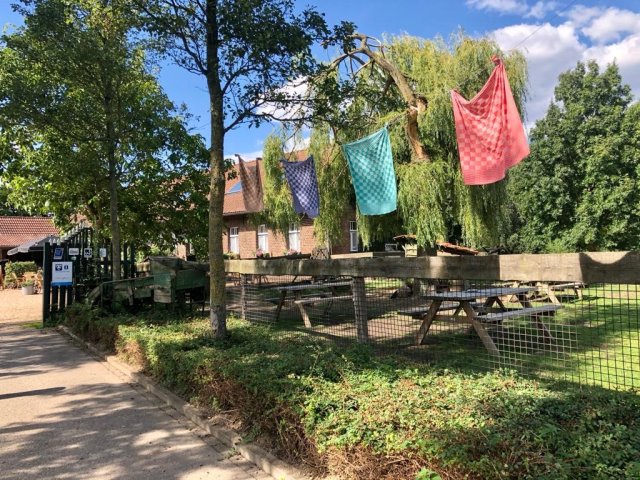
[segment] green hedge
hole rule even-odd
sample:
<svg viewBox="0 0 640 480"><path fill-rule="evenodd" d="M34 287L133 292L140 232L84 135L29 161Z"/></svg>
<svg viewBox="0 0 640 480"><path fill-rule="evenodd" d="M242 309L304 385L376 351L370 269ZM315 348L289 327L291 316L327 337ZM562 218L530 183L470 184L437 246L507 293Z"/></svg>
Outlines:
<svg viewBox="0 0 640 480"><path fill-rule="evenodd" d="M5 282L7 285L11 283L9 279L10 279L12 273L15 273L18 278L22 277L25 272L37 272L38 266L33 262L8 262L5 267Z"/></svg>
<svg viewBox="0 0 640 480"><path fill-rule="evenodd" d="M503 371L483 375L436 369L391 358L379 359L366 346L338 347L329 342L294 333L280 333L266 327L230 320L230 338L222 342L213 338L207 321L202 320L161 324L123 318L109 321L130 323L118 325L115 344L120 357L145 369L150 375L195 404L212 412L223 411L235 416L251 438L261 434L283 456L313 465L319 473L331 473L350 479L575 479L640 479L640 399L637 395L571 385L546 385Z"/></svg>

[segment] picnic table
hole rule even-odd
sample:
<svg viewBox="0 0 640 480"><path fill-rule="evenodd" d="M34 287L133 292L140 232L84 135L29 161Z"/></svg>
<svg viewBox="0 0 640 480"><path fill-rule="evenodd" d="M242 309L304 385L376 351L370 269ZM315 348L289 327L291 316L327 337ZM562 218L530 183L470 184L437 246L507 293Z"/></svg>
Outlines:
<svg viewBox="0 0 640 480"><path fill-rule="evenodd" d="M338 281L319 283L302 283L278 286L273 288L273 290L278 290L279 294L275 316L275 320L278 321L283 306L289 294L293 295L293 301L299 308L306 327L311 327L312 325L306 308L312 305L326 303L325 312L325 316L333 301L351 299L353 294L338 296L338 288L352 285L351 280ZM313 292L309 295L304 294L309 292Z"/></svg>
<svg viewBox="0 0 640 480"><path fill-rule="evenodd" d="M421 315L422 321L417 334L417 344L421 345L424 341L431 325L438 317L439 311L456 309L452 316L460 322L470 323L485 347L491 355L499 356L499 351L486 329L485 325L500 324L507 318L528 317L545 339L549 341L555 339L542 319L542 315L551 314L563 307L556 305L533 306L528 298L527 294L537 289L533 287L498 287L466 290L457 292L453 291L424 295L425 300L432 300L425 314ZM514 297L521 307L513 309L506 309L501 297ZM463 311L465 316L459 316Z"/></svg>

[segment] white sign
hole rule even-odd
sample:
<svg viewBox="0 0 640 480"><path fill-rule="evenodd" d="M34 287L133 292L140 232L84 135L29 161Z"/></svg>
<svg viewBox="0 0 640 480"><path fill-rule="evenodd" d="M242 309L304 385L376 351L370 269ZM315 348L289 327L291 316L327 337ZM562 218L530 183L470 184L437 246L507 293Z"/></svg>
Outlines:
<svg viewBox="0 0 640 480"><path fill-rule="evenodd" d="M71 256L78 256L80 253L80 249L76 247L69 247L68 250L68 254Z"/></svg>
<svg viewBox="0 0 640 480"><path fill-rule="evenodd" d="M101 258L103 258L107 257L107 249L105 248L100 248L99 250L99 254Z"/></svg>
<svg viewBox="0 0 640 480"><path fill-rule="evenodd" d="M67 261L62 262L52 262L52 279L51 286L73 286L73 262Z"/></svg>
<svg viewBox="0 0 640 480"><path fill-rule="evenodd" d="M92 248L84 248L83 253L84 258L92 258L93 256Z"/></svg>

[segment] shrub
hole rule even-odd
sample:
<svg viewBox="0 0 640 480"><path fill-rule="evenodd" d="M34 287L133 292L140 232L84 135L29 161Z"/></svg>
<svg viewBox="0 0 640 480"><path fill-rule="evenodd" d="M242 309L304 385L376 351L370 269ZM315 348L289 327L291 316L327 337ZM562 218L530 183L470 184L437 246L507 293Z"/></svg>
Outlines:
<svg viewBox="0 0 640 480"><path fill-rule="evenodd" d="M144 323L118 326L117 351L125 359L142 367L151 375L193 403L213 411L226 411L249 432L264 434L280 453L345 478L362 479L494 479L617 479L640 478L640 398L636 395L582 386L544 384L504 371L482 374L442 370L393 358L377 358L367 346L337 346L324 340L233 320L229 322L230 338L223 341L213 338L207 321Z"/></svg>
<svg viewBox="0 0 640 480"><path fill-rule="evenodd" d="M36 272L38 268L34 262L8 262L5 268L5 272L8 278L11 273L15 273L17 277L21 277L27 272Z"/></svg>
<svg viewBox="0 0 640 480"><path fill-rule="evenodd" d="M103 348L109 351L115 351L116 340L118 335L118 325L127 319L123 317L112 316L110 317L102 316L98 311L83 303L75 303L64 310L64 323L77 335L87 341L98 344Z"/></svg>

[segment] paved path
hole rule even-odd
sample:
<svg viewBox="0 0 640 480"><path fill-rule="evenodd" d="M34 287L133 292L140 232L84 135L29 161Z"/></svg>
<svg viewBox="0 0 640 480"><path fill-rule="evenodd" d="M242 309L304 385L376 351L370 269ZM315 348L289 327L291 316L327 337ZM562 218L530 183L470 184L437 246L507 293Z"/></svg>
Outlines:
<svg viewBox="0 0 640 480"><path fill-rule="evenodd" d="M195 429L174 411L161 406L138 387L127 384L103 365L53 331L29 328L0 321L0 480L29 479L145 479L162 480L179 479L264 480L273 479L254 465Z"/></svg>

